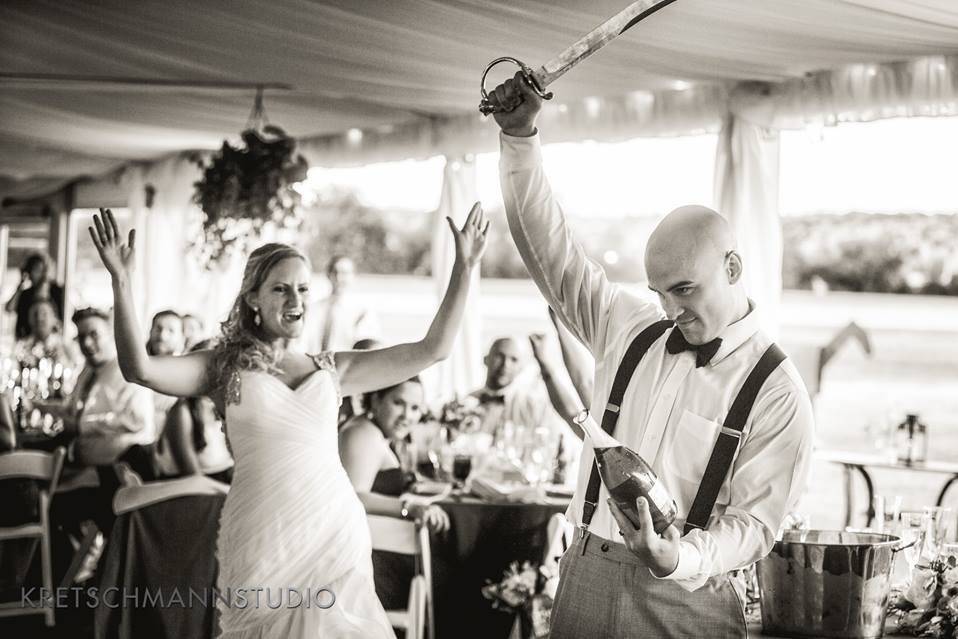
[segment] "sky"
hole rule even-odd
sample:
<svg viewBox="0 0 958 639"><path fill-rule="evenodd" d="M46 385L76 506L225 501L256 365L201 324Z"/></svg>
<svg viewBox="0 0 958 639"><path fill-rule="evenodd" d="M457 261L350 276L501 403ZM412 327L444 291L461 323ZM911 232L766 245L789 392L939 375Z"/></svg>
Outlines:
<svg viewBox="0 0 958 639"><path fill-rule="evenodd" d="M783 216L817 212L843 213L851 210L882 213L909 212L958 212L958 155L958 117L944 118L902 118L785 132L781 133L780 211ZM612 144L591 142L545 145L543 154L547 174L562 204L572 215L614 217L630 215L659 216L677 206L691 203L712 204L713 168L716 140L715 134L672 138L643 138ZM362 202L375 207L430 211L438 205L444 159L435 157L428 160L385 163L350 169L310 169L309 185L317 190L335 184L354 188ZM501 204L497 172L498 152L476 156L478 193L487 209Z"/></svg>

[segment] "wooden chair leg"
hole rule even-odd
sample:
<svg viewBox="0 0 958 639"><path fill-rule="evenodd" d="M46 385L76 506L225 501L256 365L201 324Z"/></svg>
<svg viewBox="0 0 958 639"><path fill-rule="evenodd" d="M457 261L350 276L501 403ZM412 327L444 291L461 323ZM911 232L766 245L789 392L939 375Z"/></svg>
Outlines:
<svg viewBox="0 0 958 639"><path fill-rule="evenodd" d="M40 515L41 519L42 535L40 540L41 548L41 560L42 584L53 597L53 583L51 544L51 534L49 522L48 508L49 500L46 494L41 495L41 510ZM55 624L55 612L54 599L45 602L41 601L44 608L45 625L52 628Z"/></svg>

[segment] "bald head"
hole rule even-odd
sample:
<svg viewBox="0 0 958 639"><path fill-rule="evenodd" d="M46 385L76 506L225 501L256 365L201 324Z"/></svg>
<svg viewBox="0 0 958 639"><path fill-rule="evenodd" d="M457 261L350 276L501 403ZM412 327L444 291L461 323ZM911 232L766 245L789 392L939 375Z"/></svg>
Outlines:
<svg viewBox="0 0 958 639"><path fill-rule="evenodd" d="M682 261L719 258L721 260L728 251L735 248L734 237L727 221L715 211L704 206L690 205L678 208L669 213L657 226L650 237L646 248L645 263L648 272L651 266L664 260L673 261Z"/></svg>
<svg viewBox="0 0 958 639"><path fill-rule="evenodd" d="M651 289L657 293L669 318L674 320L689 342L695 344L705 343L718 336L725 327L747 313L748 303L740 282L742 264L736 250L734 233L725 218L707 207L692 205L678 208L669 213L653 231L646 248L645 263Z"/></svg>
<svg viewBox="0 0 958 639"><path fill-rule="evenodd" d="M511 337L500 337L493 342L484 360L487 370L486 387L491 390L500 390L513 382L516 376L523 368L527 359L527 349L525 343Z"/></svg>

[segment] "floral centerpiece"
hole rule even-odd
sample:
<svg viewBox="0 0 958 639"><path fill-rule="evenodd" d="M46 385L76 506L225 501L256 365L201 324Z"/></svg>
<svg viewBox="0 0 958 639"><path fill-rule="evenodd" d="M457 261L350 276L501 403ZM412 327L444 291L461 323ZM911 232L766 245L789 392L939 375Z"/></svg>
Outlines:
<svg viewBox="0 0 958 639"><path fill-rule="evenodd" d="M249 242L257 240L264 226L271 223L280 228L298 228L302 220L299 211L300 195L292 186L306 178L308 165L303 155L294 156L295 142L278 126L266 125L261 128L249 128L241 133L242 146L233 147L227 140L206 164L201 158L196 160L203 170L203 178L194 184L194 202L200 206L203 214L201 235L190 246L201 265L211 268L235 253L243 253Z"/></svg>
<svg viewBox="0 0 958 639"><path fill-rule="evenodd" d="M470 396L462 398L456 398L443 405L436 416L436 420L442 425L457 433L469 433L478 431L481 427L483 411L477 398Z"/></svg>
<svg viewBox="0 0 958 639"><path fill-rule="evenodd" d="M551 611L554 600L558 578L557 564L553 563L537 566L526 560L520 566L518 562L512 562L505 572L501 581L497 583L490 582L482 588L483 596L492 601L493 608L519 614L523 629L523 638L543 639L549 637Z"/></svg>
<svg viewBox="0 0 958 639"><path fill-rule="evenodd" d="M885 629L886 633L905 633L920 637L929 637L937 639L951 639L958 636L958 551L943 554L928 567L919 567L914 570L909 583L892 588Z"/></svg>

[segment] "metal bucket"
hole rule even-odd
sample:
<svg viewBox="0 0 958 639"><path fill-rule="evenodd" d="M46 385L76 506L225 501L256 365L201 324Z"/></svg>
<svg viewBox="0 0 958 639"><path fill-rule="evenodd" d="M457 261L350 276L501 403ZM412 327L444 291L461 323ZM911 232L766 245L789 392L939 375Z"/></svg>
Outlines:
<svg viewBox="0 0 958 639"><path fill-rule="evenodd" d="M765 633L788 637L817 637L851 639L881 638L888 604L891 577L895 553L901 549L899 537L886 534L814 530L808 531L785 531L782 540L776 542L769 556L757 562L763 629Z"/></svg>

